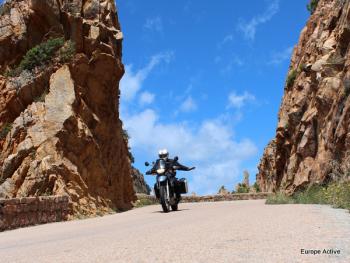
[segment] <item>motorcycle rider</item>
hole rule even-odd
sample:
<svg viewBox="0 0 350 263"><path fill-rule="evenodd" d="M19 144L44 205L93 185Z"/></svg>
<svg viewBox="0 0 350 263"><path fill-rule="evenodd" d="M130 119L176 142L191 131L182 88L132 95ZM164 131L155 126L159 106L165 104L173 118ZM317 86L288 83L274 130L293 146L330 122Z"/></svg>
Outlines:
<svg viewBox="0 0 350 263"><path fill-rule="evenodd" d="M163 159L166 163L167 167L169 165L176 166L176 170L189 171L190 171L196 168L194 167L188 167L183 165L178 162L176 156L174 159L170 159L169 157L169 153L167 149L163 149L158 152L159 159ZM174 184L177 180L176 176L176 172L174 169L170 169L170 182L174 187ZM148 175L155 173L158 166L158 163L156 163L160 160L157 160L157 161L150 170L145 173ZM155 193L157 193L158 189L157 188L157 183L156 185L155 183L154 188Z"/></svg>

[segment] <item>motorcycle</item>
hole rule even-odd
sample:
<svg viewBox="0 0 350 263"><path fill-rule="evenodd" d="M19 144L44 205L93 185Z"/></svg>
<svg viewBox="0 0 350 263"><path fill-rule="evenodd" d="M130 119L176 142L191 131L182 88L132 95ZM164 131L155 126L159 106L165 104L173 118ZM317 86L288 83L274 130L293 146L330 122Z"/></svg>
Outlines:
<svg viewBox="0 0 350 263"><path fill-rule="evenodd" d="M164 212L166 213L170 211L170 206L173 211L178 211L178 204L181 199L181 194L185 194L188 193L187 179L183 178L178 180L175 176L177 170L189 171L195 169L195 167L189 168L178 163L178 158L177 156L172 160L168 159L166 162L164 159L157 159L155 163L153 162L153 166L151 170L147 171L146 174L151 175L156 175L156 183L154 188L155 194L161 205ZM149 166L149 162L145 162L145 166Z"/></svg>

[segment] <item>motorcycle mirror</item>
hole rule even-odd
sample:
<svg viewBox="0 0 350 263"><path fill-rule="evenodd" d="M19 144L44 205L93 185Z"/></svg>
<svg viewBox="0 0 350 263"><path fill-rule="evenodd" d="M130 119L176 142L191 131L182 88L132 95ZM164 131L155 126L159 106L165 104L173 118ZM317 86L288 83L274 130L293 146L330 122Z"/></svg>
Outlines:
<svg viewBox="0 0 350 263"><path fill-rule="evenodd" d="M175 156L174 159L174 161L178 161L179 158L177 157L179 156Z"/></svg>
<svg viewBox="0 0 350 263"><path fill-rule="evenodd" d="M147 162L145 162L145 166L149 166L149 163Z"/></svg>

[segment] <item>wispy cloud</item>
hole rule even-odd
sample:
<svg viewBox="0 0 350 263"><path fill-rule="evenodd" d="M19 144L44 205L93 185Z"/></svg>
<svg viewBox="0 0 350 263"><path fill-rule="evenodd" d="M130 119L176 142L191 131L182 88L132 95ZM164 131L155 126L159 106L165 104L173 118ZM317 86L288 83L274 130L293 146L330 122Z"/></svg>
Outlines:
<svg viewBox="0 0 350 263"><path fill-rule="evenodd" d="M156 16L158 17L148 18L147 19L143 27L144 27L145 31L146 30L161 32L163 29L163 25L162 18L160 16Z"/></svg>
<svg viewBox="0 0 350 263"><path fill-rule="evenodd" d="M233 108L240 109L248 102L254 101L256 97L248 92L245 92L241 95L236 94L236 92L234 91L229 94L228 101L227 109L229 108Z"/></svg>
<svg viewBox="0 0 350 263"><path fill-rule="evenodd" d="M218 43L217 47L220 49L226 44L233 41L234 37L233 38L233 34L230 34L226 35L223 39L223 40Z"/></svg>
<svg viewBox="0 0 350 263"><path fill-rule="evenodd" d="M139 101L140 105L144 106L145 105L152 104L154 100L155 96L154 94L147 91L140 93Z"/></svg>
<svg viewBox="0 0 350 263"><path fill-rule="evenodd" d="M180 106L180 111L184 112L188 112L195 111L197 109L197 105L196 103L190 95Z"/></svg>
<svg viewBox="0 0 350 263"><path fill-rule="evenodd" d="M291 56L293 49L293 47L289 47L281 51L277 52L273 52L272 55L271 59L272 60L268 61L268 64L272 65L270 64L276 65L280 64L286 60L289 60Z"/></svg>
<svg viewBox="0 0 350 263"><path fill-rule="evenodd" d="M238 141L233 138L233 128L220 118L203 120L199 125L194 127L180 122L166 123L161 122L158 113L150 108L132 115L128 115L124 117L124 124L131 136L130 142L133 150L143 153L146 156L155 156L156 151L162 148L167 148L172 156L179 155L181 163L189 165L193 165L198 168L191 172L190 191L194 191L200 194L215 193L221 185L231 186L236 179L240 176L241 164L244 160L249 159L257 153L257 148L254 143L247 139Z"/></svg>
<svg viewBox="0 0 350 263"><path fill-rule="evenodd" d="M122 101L129 101L133 100L136 94L140 89L144 81L148 76L153 69L159 64L163 62L168 64L174 55L174 52L165 52L152 56L152 57L147 65L143 68L135 72L131 64L125 66L125 73L121 81L120 87L121 91L121 95Z"/></svg>
<svg viewBox="0 0 350 263"><path fill-rule="evenodd" d="M237 55L236 56L235 54L228 58L227 58L228 60L226 64L221 68L220 72L223 74L230 73L233 69L235 66L240 67L244 66L245 62ZM218 63L222 61L222 59L220 56L216 56L214 60L215 63Z"/></svg>
<svg viewBox="0 0 350 263"><path fill-rule="evenodd" d="M135 156L144 156L141 158L148 158L155 157L158 150L166 147L172 156L179 155L181 164L197 166L195 170L188 174L190 191L194 191L199 194L215 193L221 185L225 185L230 189L233 185L241 175L242 163L251 158L257 154L257 146L250 140L246 138L239 140L234 137L234 128L231 120L232 112L227 112L211 119L207 118L200 121L192 122L172 121L165 117L158 110L151 108L156 95L144 89L144 82L160 63L169 63L174 55L172 51L154 55L143 68L133 70L132 65L126 66L126 72L121 83L121 117L125 128L130 134L130 145ZM200 76L193 76L183 95L183 102L179 107L178 111L190 112L198 108L196 101L198 95L194 98L191 94ZM239 108L244 106L246 102L253 98L247 92L236 97L244 97L240 102L233 99L233 93L231 93L231 107ZM145 108L137 105L149 106Z"/></svg>
<svg viewBox="0 0 350 263"><path fill-rule="evenodd" d="M253 41L255 38L256 31L258 26L267 22L279 11L279 0L271 0L265 12L252 18L251 20L247 22L243 20L240 21L238 25L238 30L242 32L247 40L249 40Z"/></svg>

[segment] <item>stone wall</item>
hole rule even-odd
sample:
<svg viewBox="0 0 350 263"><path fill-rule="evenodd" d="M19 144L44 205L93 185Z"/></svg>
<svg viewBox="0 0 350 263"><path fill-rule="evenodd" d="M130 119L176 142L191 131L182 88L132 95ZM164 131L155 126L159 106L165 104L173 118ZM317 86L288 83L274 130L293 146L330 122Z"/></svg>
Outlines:
<svg viewBox="0 0 350 263"><path fill-rule="evenodd" d="M262 192L258 193L246 193L234 194L218 195L196 196L182 196L182 200L181 201L182 203L199 202L211 202L224 201L245 200L247 200L266 199L269 194L271 194L272 193L265 192ZM137 195L138 200L143 199L147 199L152 201L156 203L158 202L155 196L150 195L138 194Z"/></svg>
<svg viewBox="0 0 350 263"><path fill-rule="evenodd" d="M72 213L72 207L69 201L69 196L41 196L39 197L29 197L5 199L0 199L0 231L33 225L53 222L64 221L68 219L68 215Z"/></svg>

